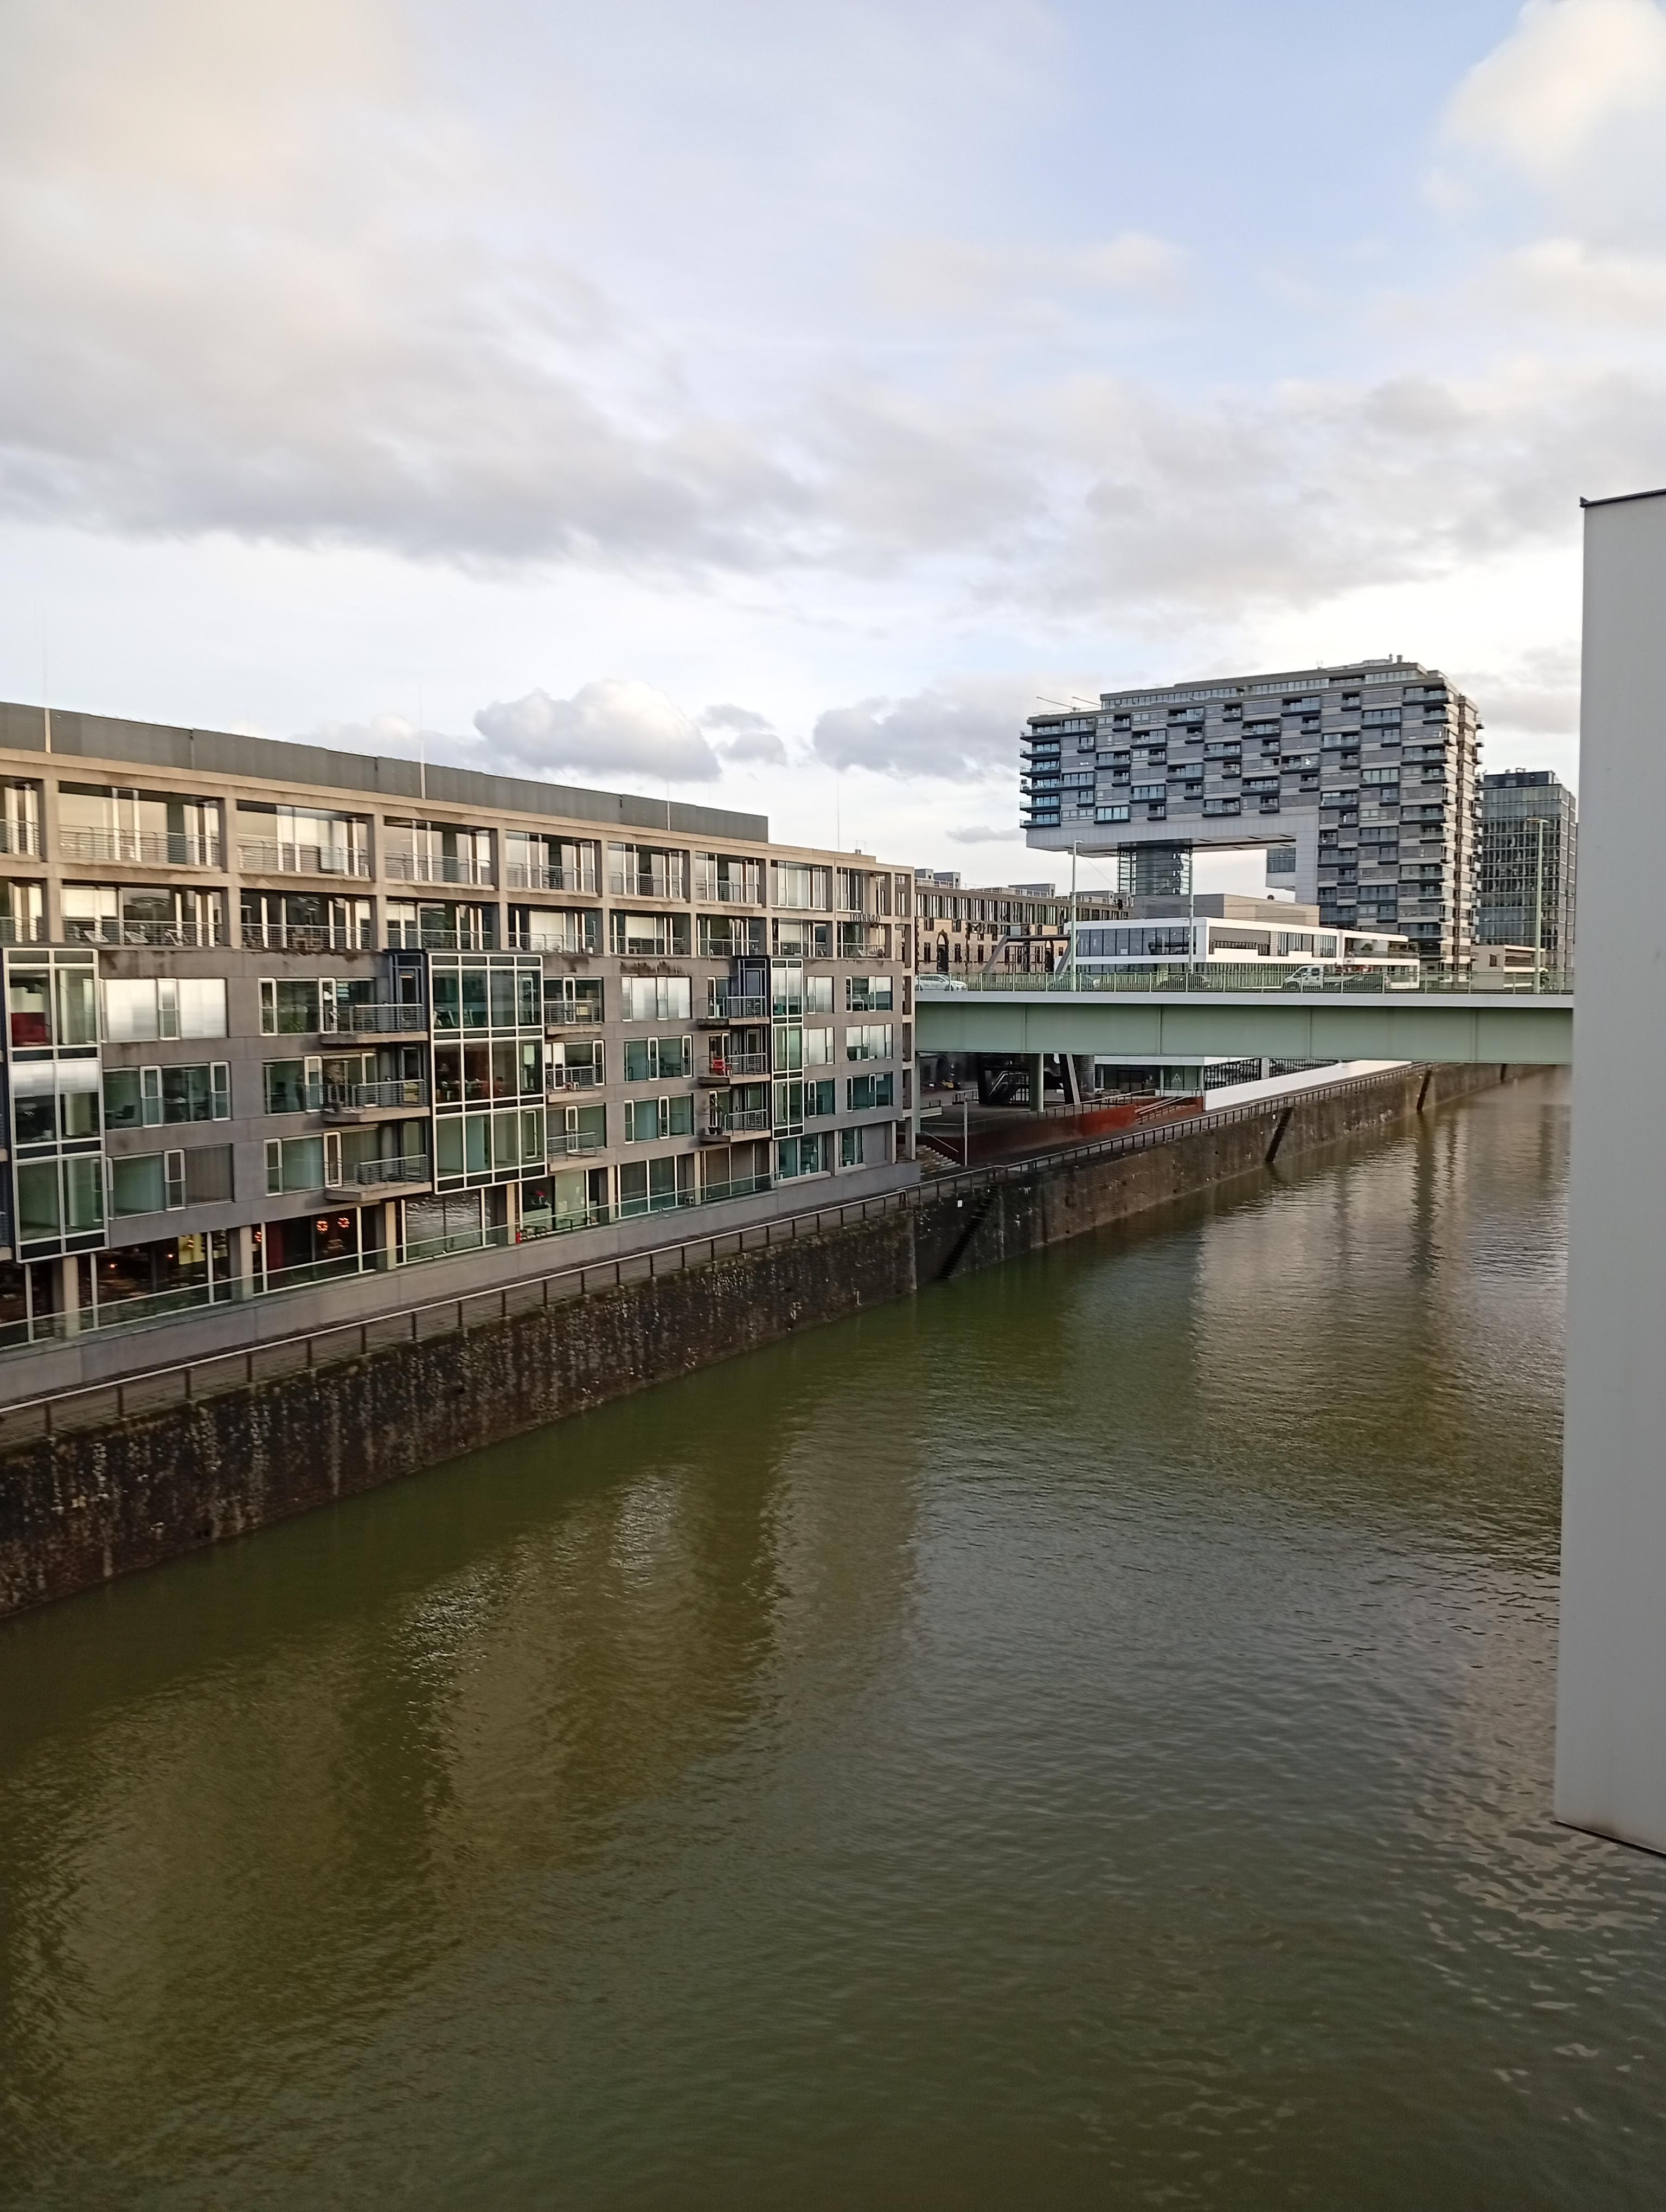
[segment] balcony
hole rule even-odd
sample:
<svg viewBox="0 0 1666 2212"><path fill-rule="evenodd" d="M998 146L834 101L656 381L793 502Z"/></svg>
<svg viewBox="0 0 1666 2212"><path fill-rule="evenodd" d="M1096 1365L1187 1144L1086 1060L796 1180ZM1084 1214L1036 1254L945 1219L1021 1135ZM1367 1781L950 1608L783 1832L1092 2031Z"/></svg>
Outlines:
<svg viewBox="0 0 1666 2212"><path fill-rule="evenodd" d="M700 1126L698 1133L702 1140L723 1142L738 1134L761 1134L769 1133L772 1125L769 1109L761 1108L712 1115L707 1122Z"/></svg>
<svg viewBox="0 0 1666 2212"><path fill-rule="evenodd" d="M368 1119L380 1111L426 1109L429 1097L429 1086L425 1078L397 1078L344 1085L329 1085L325 1091L321 1109L328 1117L337 1121Z"/></svg>
<svg viewBox="0 0 1666 2212"><path fill-rule="evenodd" d="M221 840L180 834L66 828L59 832L60 858L75 863L112 862L157 866L219 867L223 865Z"/></svg>
<svg viewBox="0 0 1666 2212"><path fill-rule="evenodd" d="M385 856L384 872L390 881L456 884L474 886L490 885L494 879L490 863L464 856L390 854Z"/></svg>
<svg viewBox="0 0 1666 2212"><path fill-rule="evenodd" d="M241 944L245 950L277 950L309 953L372 950L368 924L356 928L350 926L260 924L243 924L241 929Z"/></svg>
<svg viewBox="0 0 1666 2212"><path fill-rule="evenodd" d="M698 1080L704 1083L726 1085L734 1081L754 1080L766 1076L770 1073L769 1056L762 1053L733 1053L712 1054L706 1067L697 1072Z"/></svg>
<svg viewBox="0 0 1666 2212"><path fill-rule="evenodd" d="M547 1072L547 1087L551 1094L599 1088L604 1081L603 1072L592 1065L569 1067L550 1067Z"/></svg>
<svg viewBox="0 0 1666 2212"><path fill-rule="evenodd" d="M35 823L13 820L0 820L0 854L39 858L42 855L40 828Z"/></svg>
<svg viewBox="0 0 1666 2212"><path fill-rule="evenodd" d="M695 896L697 902L745 905L757 907L763 903L761 886L750 890L744 884L724 878L696 879Z"/></svg>
<svg viewBox="0 0 1666 2212"><path fill-rule="evenodd" d="M593 896L599 894L595 869L570 869L511 862L506 868L507 888L575 892Z"/></svg>
<svg viewBox="0 0 1666 2212"><path fill-rule="evenodd" d="M548 1133L547 1152L550 1158L567 1157L587 1157L599 1152L605 1148L603 1139L594 1133L585 1132L551 1130Z"/></svg>
<svg viewBox="0 0 1666 2212"><path fill-rule="evenodd" d="M348 846L325 846L262 840L240 842L239 848L239 866L246 872L273 874L306 874L368 878L371 873L368 852Z"/></svg>
<svg viewBox="0 0 1666 2212"><path fill-rule="evenodd" d="M709 1026L764 1020L767 1017L767 1000L762 995L720 995L716 1002L696 1017L700 1024Z"/></svg>
<svg viewBox="0 0 1666 2212"><path fill-rule="evenodd" d="M337 1006L337 1030L356 1034L403 1035L428 1036L429 1015L423 1003L349 1003Z"/></svg>
<svg viewBox="0 0 1666 2212"><path fill-rule="evenodd" d="M614 871L609 872L609 889L611 896L658 901L686 899L686 880L682 871Z"/></svg>
<svg viewBox="0 0 1666 2212"><path fill-rule="evenodd" d="M545 1026L548 1030L557 1032L569 1030L599 1026L604 1019L600 1003L586 1000L552 1001L546 1000L544 1012Z"/></svg>
<svg viewBox="0 0 1666 2212"><path fill-rule="evenodd" d="M224 925L108 919L90 920L65 916L64 927L64 942L170 948L202 947L228 945L229 940Z"/></svg>
<svg viewBox="0 0 1666 2212"><path fill-rule="evenodd" d="M341 1181L330 1186L331 1189L360 1191L383 1187L404 1187L431 1184L432 1179L431 1162L424 1156L366 1161L343 1170Z"/></svg>

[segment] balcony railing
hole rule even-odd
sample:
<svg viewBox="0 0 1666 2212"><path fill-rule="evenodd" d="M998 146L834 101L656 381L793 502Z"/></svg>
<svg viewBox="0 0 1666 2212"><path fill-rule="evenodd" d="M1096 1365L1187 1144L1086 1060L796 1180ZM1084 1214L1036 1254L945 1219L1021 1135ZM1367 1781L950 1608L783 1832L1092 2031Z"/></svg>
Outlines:
<svg viewBox="0 0 1666 2212"><path fill-rule="evenodd" d="M428 1034L429 1016L426 1006L421 1003L350 1003L337 1006L337 1030L358 1034Z"/></svg>
<svg viewBox="0 0 1666 2212"><path fill-rule="evenodd" d="M551 1093L600 1087L604 1079L603 1072L593 1066L552 1067L547 1071L548 1088Z"/></svg>
<svg viewBox="0 0 1666 2212"><path fill-rule="evenodd" d="M721 1140L736 1134L768 1133L772 1125L769 1109L759 1108L711 1115L700 1133L708 1140Z"/></svg>
<svg viewBox="0 0 1666 2212"><path fill-rule="evenodd" d="M219 867L222 865L222 848L220 839L173 833L141 833L121 830L65 828L59 832L60 858L74 862L116 862L149 866Z"/></svg>
<svg viewBox="0 0 1666 2212"><path fill-rule="evenodd" d="M239 843L240 868L252 873L317 874L368 878L371 872L368 852L350 846L293 843L278 841L252 841Z"/></svg>
<svg viewBox="0 0 1666 2212"><path fill-rule="evenodd" d="M590 896L597 896L597 873L593 868L578 869L539 866L529 864L510 862L506 868L507 888L570 891Z"/></svg>
<svg viewBox="0 0 1666 2212"><path fill-rule="evenodd" d="M240 929L243 949L312 952L365 951L374 949L370 925L243 924Z"/></svg>
<svg viewBox="0 0 1666 2212"><path fill-rule="evenodd" d="M362 1188L389 1185L406 1186L428 1184L433 1181L430 1160L427 1157L418 1156L364 1161L343 1169L341 1182L331 1187L337 1188Z"/></svg>
<svg viewBox="0 0 1666 2212"><path fill-rule="evenodd" d="M186 947L222 945L229 942L224 925L199 925L192 923L65 916L64 930L65 942L163 947Z"/></svg>
<svg viewBox="0 0 1666 2212"><path fill-rule="evenodd" d="M419 921L407 924L390 922L386 928L387 947L392 950L492 951L497 949L494 941L479 928L445 929L428 927Z"/></svg>
<svg viewBox="0 0 1666 2212"><path fill-rule="evenodd" d="M345 1085L333 1084L324 1086L323 1110L331 1113L349 1113L389 1109L423 1109L429 1104L429 1085L425 1078L392 1078Z"/></svg>
<svg viewBox="0 0 1666 2212"><path fill-rule="evenodd" d="M750 1052L730 1052L726 1054L711 1055L706 1070L702 1072L702 1079L725 1082L757 1079L769 1074L769 1059L768 1054Z"/></svg>
<svg viewBox="0 0 1666 2212"><path fill-rule="evenodd" d="M683 900L687 896L685 875L679 868L669 871L610 871L609 889L612 896L656 900Z"/></svg>
<svg viewBox="0 0 1666 2212"><path fill-rule="evenodd" d="M465 856L429 855L392 853L385 856L384 871L389 880L471 885L489 885L494 879L490 863Z"/></svg>
<svg viewBox="0 0 1666 2212"><path fill-rule="evenodd" d="M508 949L530 951L561 953L572 957L586 957L599 952L599 943L578 940L563 933L526 931L511 931L506 934L505 943Z"/></svg>
<svg viewBox="0 0 1666 2212"><path fill-rule="evenodd" d="M696 877L695 900L701 902L758 906L763 903L761 885L748 888L745 883L730 879Z"/></svg>
<svg viewBox="0 0 1666 2212"><path fill-rule="evenodd" d="M550 1129L548 1133L547 1151L549 1158L589 1156L604 1149L604 1139L592 1133Z"/></svg>
<svg viewBox="0 0 1666 2212"><path fill-rule="evenodd" d="M761 1021L767 1018L768 1002L763 995L745 995L728 994L719 995L709 1011L700 1018L706 1021L725 1024Z"/></svg>
<svg viewBox="0 0 1666 2212"><path fill-rule="evenodd" d="M9 917L0 918L0 944L10 945L47 942L44 922L33 920L18 921Z"/></svg>
<svg viewBox="0 0 1666 2212"><path fill-rule="evenodd" d="M0 819L0 854L40 858L41 848L39 824L31 822Z"/></svg>
<svg viewBox="0 0 1666 2212"><path fill-rule="evenodd" d="M545 1027L553 1030L599 1025L604 1018L600 1004L587 1000L556 1001L545 1000Z"/></svg>

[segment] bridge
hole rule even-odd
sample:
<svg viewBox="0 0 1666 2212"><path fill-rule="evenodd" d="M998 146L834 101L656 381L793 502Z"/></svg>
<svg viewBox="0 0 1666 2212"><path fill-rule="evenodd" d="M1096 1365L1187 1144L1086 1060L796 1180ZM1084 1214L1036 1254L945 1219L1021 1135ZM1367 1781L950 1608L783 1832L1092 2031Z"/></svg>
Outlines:
<svg viewBox="0 0 1666 2212"><path fill-rule="evenodd" d="M1572 1061L1572 994L1447 988L1373 993L1223 989L1164 990L977 988L933 993L927 979L915 1003L916 1048L920 1052L1100 1055L1140 1060L1207 1061L1261 1057L1315 1061L1364 1060L1564 1066Z"/></svg>

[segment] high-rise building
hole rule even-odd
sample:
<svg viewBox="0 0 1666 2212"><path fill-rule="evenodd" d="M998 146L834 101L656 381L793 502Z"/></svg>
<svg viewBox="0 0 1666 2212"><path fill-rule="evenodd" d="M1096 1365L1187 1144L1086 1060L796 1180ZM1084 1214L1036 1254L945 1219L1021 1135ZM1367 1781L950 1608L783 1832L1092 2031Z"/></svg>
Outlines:
<svg viewBox="0 0 1666 2212"><path fill-rule="evenodd" d="M771 844L763 817L202 731L0 705L0 954L6 988L0 1346L216 1306L443 1257L572 1233L579 1258L641 1239L635 1218L696 1206L764 1214L812 1203L816 1177L855 1194L909 1179L914 873L861 856Z"/></svg>
<svg viewBox="0 0 1666 2212"><path fill-rule="evenodd" d="M1573 966L1577 856L1577 822L1574 794L1549 770L1513 770L1482 777L1477 937L1483 944L1518 945L1541 952L1545 966L1560 970Z"/></svg>
<svg viewBox="0 0 1666 2212"><path fill-rule="evenodd" d="M1394 928L1414 943L1426 964L1460 968L1468 963L1475 924L1479 726L1475 708L1437 671L1395 659L1102 695L1098 708L1034 714L1021 740L1022 823L1031 846L1053 852L1118 853L1121 886L1132 896L1183 894L1194 851L1266 848L1268 884L1316 906L1328 926Z"/></svg>

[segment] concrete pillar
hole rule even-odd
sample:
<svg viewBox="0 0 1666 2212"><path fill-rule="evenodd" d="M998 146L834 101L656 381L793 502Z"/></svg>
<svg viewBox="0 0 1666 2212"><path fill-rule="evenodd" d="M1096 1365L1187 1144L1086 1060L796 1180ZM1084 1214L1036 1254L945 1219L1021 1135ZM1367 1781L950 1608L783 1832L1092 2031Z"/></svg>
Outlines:
<svg viewBox="0 0 1666 2212"><path fill-rule="evenodd" d="M1660 743L1660 704L1666 690L1666 494L1595 504L1586 514L1578 994L1575 1045L1555 1811L1565 1822L1666 1853L1666 1362L1660 1357L1666 1313L1666 1183L1657 1158L1658 1103L1666 1093L1666 912L1650 890L1658 872L1658 826L1666 811L1666 747Z"/></svg>
<svg viewBox="0 0 1666 2212"><path fill-rule="evenodd" d="M1038 1054L1031 1056L1031 1067L1030 1080L1031 1109L1037 1112L1043 1110L1045 1103L1045 1055Z"/></svg>
<svg viewBox="0 0 1666 2212"><path fill-rule="evenodd" d="M254 1250L252 1225L242 1224L234 1228L231 1232L231 1263L234 1283L234 1298L245 1301L254 1295Z"/></svg>
<svg viewBox="0 0 1666 2212"><path fill-rule="evenodd" d="M398 1200L389 1200L382 1202L381 1243L378 1256L378 1268L381 1271L390 1270L397 1264L398 1236Z"/></svg>
<svg viewBox="0 0 1666 2212"><path fill-rule="evenodd" d="M57 1262L58 1272L58 1291L60 1318L64 1335L77 1335L81 1330L82 1322L79 1257L67 1255Z"/></svg>

